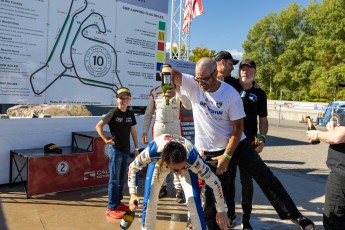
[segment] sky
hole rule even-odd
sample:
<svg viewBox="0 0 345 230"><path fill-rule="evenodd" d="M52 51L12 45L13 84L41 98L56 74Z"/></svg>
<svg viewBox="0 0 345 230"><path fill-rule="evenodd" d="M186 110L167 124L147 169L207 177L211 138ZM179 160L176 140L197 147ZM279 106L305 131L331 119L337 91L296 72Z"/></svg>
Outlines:
<svg viewBox="0 0 345 230"><path fill-rule="evenodd" d="M301 6L301 8L305 8L313 0L244 0L202 0L204 8L205 14L199 16L193 19L191 27L190 40L190 48L192 49L196 47L206 47L210 50L214 50L217 52L221 50L228 50L235 57L241 59L244 51L243 50L242 45L246 38L248 31L260 20L272 12L276 12L278 14L283 8L287 8L291 3L295 3ZM321 0L316 1L321 3Z"/></svg>

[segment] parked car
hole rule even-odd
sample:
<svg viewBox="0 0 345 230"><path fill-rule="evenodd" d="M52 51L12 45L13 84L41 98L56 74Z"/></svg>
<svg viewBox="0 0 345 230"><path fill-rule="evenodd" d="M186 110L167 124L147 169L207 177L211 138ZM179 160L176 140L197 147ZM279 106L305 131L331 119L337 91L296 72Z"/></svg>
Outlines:
<svg viewBox="0 0 345 230"><path fill-rule="evenodd" d="M328 105L324 113L324 116L321 123L323 124L321 125L325 125L331 120L336 122L339 123L345 118L345 101L331 101Z"/></svg>

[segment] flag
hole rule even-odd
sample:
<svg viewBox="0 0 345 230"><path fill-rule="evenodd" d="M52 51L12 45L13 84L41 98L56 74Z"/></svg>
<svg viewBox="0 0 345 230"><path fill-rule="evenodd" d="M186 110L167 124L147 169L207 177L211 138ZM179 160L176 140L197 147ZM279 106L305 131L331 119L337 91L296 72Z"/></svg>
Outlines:
<svg viewBox="0 0 345 230"><path fill-rule="evenodd" d="M202 2L202 0L186 0L185 4L184 13L184 18L183 33L184 33L188 30L193 18L205 13L204 12Z"/></svg>

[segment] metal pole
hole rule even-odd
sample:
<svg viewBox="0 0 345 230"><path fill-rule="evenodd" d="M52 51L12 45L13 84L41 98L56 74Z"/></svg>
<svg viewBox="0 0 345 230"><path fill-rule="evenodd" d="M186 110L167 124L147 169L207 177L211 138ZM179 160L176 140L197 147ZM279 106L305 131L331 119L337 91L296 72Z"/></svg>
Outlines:
<svg viewBox="0 0 345 230"><path fill-rule="evenodd" d="M171 0L171 18L170 33L170 50L169 55L171 60L173 57L173 36L174 24L173 26L174 20L174 12L175 0Z"/></svg>
<svg viewBox="0 0 345 230"><path fill-rule="evenodd" d="M281 108L281 103L279 106L278 118L278 122L277 127L280 127L280 122Z"/></svg>
<svg viewBox="0 0 345 230"><path fill-rule="evenodd" d="M184 0L180 0L180 13L179 26L180 28L179 32L179 36L178 47L179 47L178 52L178 60L181 60L181 43L182 39L183 25L183 12L184 8L183 6Z"/></svg>

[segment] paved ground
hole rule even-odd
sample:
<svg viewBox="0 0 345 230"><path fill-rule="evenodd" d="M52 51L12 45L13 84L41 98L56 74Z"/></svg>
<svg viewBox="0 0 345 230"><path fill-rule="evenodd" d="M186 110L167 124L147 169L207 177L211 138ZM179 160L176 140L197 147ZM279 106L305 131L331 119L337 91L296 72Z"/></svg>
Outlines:
<svg viewBox="0 0 345 230"><path fill-rule="evenodd" d="M55 194L51 194L30 199L26 199L23 189L20 184L11 188L6 185L0 186L0 229L5 230L15 229L22 230L38 230L42 229L49 230L64 230L119 229L119 220L115 220L104 215L107 199L107 187L103 186ZM318 229L322 229L322 212L324 200L324 193L326 178L329 171L325 164L328 145L323 143L314 146L307 143L305 137L306 125L293 121L281 121L277 128L278 121L270 119L269 136L267 140L267 146L261 156L286 188L302 213L314 221ZM254 228L258 230L268 229L291 230L300 228L288 221L281 221L272 207L256 185L255 190L253 212L251 222ZM158 205L157 226L156 230L185 229L186 213L186 206L178 204L174 201L174 191L170 190L168 198L162 199ZM236 211L238 218L236 229L240 229L240 216L241 212L240 201L240 183L237 177ZM130 229L140 229L140 211L138 211L136 220ZM129 201L127 195L124 201ZM322 129L325 127L316 127Z"/></svg>

